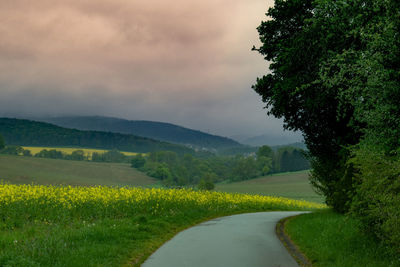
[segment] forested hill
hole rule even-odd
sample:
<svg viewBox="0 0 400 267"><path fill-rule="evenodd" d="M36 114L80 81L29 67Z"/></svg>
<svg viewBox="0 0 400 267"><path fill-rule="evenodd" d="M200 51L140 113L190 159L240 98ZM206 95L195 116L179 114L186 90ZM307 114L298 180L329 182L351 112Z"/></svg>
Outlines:
<svg viewBox="0 0 400 267"><path fill-rule="evenodd" d="M199 131L186 128L168 123L148 121L134 121L109 117L95 116L72 116L70 117L64 117L44 118L40 120L54 124L63 127L85 130L91 130L130 134L178 144L184 144L200 148L215 149L223 149L237 147L241 147L241 144L231 139L219 136L209 134Z"/></svg>
<svg viewBox="0 0 400 267"><path fill-rule="evenodd" d="M150 152L164 150L173 151L179 154L188 153L194 153L192 149L179 145L159 141L133 135L96 131L85 131L63 128L52 124L27 120L4 118L0 118L0 133L4 138L7 145L36 146L61 146L93 148L110 149L116 149L121 151L138 152Z"/></svg>

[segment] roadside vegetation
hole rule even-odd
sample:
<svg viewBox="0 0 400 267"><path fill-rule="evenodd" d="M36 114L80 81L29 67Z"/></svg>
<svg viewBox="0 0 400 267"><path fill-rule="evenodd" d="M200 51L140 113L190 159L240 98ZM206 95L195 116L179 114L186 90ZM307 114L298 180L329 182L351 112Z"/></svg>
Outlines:
<svg viewBox="0 0 400 267"><path fill-rule="evenodd" d="M308 149L311 166L311 181L315 189L324 195L326 203L336 212L356 218L360 231L372 235L381 242L383 247L388 246L400 253L400 102L400 4L398 0L383 0L371 1L357 0L347 1L305 0L275 0L275 5L267 11L268 20L262 22L258 29L262 44L259 48L253 47L268 61L270 72L258 79L253 88L261 97L271 115L284 119L286 129L301 131Z"/></svg>
<svg viewBox="0 0 400 267"><path fill-rule="evenodd" d="M0 266L115 266L129 263L138 265L164 242L181 230L206 219L237 213L278 210L308 210L324 208L325 205L281 198L178 189L142 189L136 188L88 187L13 185L1 183L0 188L0 262Z"/></svg>
<svg viewBox="0 0 400 267"><path fill-rule="evenodd" d="M336 213L331 210L326 210L298 216L288 220L286 224L286 231L294 242L300 247L300 249L308 258L315 267L341 267L345 266L360 267L377 267L400 266L400 256L395 250L380 243L378 239L372 235L360 230L361 223L357 218L351 217Z"/></svg>

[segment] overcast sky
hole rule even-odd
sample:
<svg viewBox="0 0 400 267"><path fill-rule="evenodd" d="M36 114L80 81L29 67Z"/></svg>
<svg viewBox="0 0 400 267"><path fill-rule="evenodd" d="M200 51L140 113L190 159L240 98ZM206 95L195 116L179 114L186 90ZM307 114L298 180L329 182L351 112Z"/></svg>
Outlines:
<svg viewBox="0 0 400 267"><path fill-rule="evenodd" d="M260 98L251 88L257 78L268 71L268 63L257 53L251 51L251 47L259 44L256 28L265 17L268 7L272 5L272 0L116 0L0 0L0 115L31 115L36 116L79 115L104 115L136 120L149 120L169 122L187 127L225 136L239 135L284 134L281 121L267 116Z"/></svg>

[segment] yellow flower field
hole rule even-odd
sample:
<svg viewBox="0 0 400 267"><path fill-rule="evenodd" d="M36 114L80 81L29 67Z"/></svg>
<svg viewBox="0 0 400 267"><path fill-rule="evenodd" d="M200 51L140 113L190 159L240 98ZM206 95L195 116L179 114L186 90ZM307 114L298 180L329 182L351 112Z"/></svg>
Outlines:
<svg viewBox="0 0 400 267"><path fill-rule="evenodd" d="M0 266L137 266L158 247L178 232L190 226L211 218L247 212L282 210L311 210L325 208L321 204L275 197L202 191L196 191L188 189L150 189L127 187L120 188L99 186L89 187L18 185L0 183L0 249Z"/></svg>
<svg viewBox="0 0 400 267"><path fill-rule="evenodd" d="M304 210L324 208L325 205L309 202L275 197L240 194L232 194L219 192L197 191L186 189L161 189L127 188L119 188L100 186L88 187L55 186L33 185L22 185L0 184L0 202L3 212L9 207L26 207L26 213L46 209L47 214L29 214L33 217L43 218L47 215L56 218L60 212L77 214L85 214L91 217L103 217L102 213L123 216L139 212L147 212L153 214L162 214L191 209L235 211L246 210Z"/></svg>
<svg viewBox="0 0 400 267"><path fill-rule="evenodd" d="M59 151L66 154L72 154L72 152L78 150L82 150L85 154L85 156L89 156L90 159L93 152L101 153L104 153L108 151L108 150L95 149L79 148L71 148L51 147L26 147L24 146L23 148L30 151L32 155L34 155L45 149L50 150L54 149L55 150ZM122 151L120 152L127 156L134 156L138 154L139 153L129 152L124 152Z"/></svg>

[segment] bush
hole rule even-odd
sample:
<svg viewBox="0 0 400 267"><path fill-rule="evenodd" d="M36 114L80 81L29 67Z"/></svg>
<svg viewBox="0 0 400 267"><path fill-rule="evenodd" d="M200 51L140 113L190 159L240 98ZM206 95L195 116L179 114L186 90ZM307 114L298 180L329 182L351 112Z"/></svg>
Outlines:
<svg viewBox="0 0 400 267"><path fill-rule="evenodd" d="M64 157L64 154L60 151L58 151L54 149L49 150L45 149L44 149L35 155L35 157L44 158L61 159L65 158Z"/></svg>
<svg viewBox="0 0 400 267"><path fill-rule="evenodd" d="M203 190L207 190L209 191L214 189L215 188L214 181L217 181L218 179L218 178L215 174L211 173L206 173L203 178L199 181L198 186L197 184L198 189Z"/></svg>
<svg viewBox="0 0 400 267"><path fill-rule="evenodd" d="M32 157L32 154L30 150L25 150L25 148L22 152L23 156Z"/></svg>
<svg viewBox="0 0 400 267"><path fill-rule="evenodd" d="M360 171L356 176L356 194L353 199L351 207L351 213L360 219L363 223L364 230L372 233L383 242L395 248L400 252L400 171L400 162L399 158L385 156L383 153L365 149L360 149L355 152L355 157L351 160Z"/></svg>
<svg viewBox="0 0 400 267"><path fill-rule="evenodd" d="M198 189L203 190L207 190L209 191L214 189L215 187L214 183L211 181L206 181L205 179L201 179L198 185Z"/></svg>
<svg viewBox="0 0 400 267"><path fill-rule="evenodd" d="M140 168L144 166L146 162L146 160L141 154L137 154L139 155L134 156L131 161L131 167L136 168Z"/></svg>
<svg viewBox="0 0 400 267"><path fill-rule="evenodd" d="M85 154L83 150L76 150L74 151L69 156L69 157L71 160L82 161L86 159L86 158Z"/></svg>
<svg viewBox="0 0 400 267"><path fill-rule="evenodd" d="M1 153L11 155L21 155L23 153L24 149L22 147L18 146L6 146L2 151L1 149Z"/></svg>
<svg viewBox="0 0 400 267"><path fill-rule="evenodd" d="M105 162L124 162L127 160L127 156L126 156L122 153L116 150L111 150L102 154L103 158Z"/></svg>

